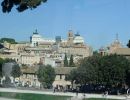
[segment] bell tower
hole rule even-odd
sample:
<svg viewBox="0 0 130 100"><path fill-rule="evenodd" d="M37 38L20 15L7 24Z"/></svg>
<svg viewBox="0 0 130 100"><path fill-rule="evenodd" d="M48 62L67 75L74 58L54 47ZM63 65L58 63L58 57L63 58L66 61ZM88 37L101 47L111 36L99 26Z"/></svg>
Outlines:
<svg viewBox="0 0 130 100"><path fill-rule="evenodd" d="M72 30L69 30L68 35L68 40L67 41L69 46L72 46L73 45L73 41L74 37L73 32Z"/></svg>

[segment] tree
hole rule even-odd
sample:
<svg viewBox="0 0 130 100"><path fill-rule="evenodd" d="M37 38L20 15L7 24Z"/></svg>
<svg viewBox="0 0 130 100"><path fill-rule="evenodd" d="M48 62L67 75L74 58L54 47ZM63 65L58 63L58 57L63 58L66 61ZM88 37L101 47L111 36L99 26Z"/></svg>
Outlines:
<svg viewBox="0 0 130 100"><path fill-rule="evenodd" d="M127 44L127 47L130 48L130 39Z"/></svg>
<svg viewBox="0 0 130 100"><path fill-rule="evenodd" d="M79 83L77 82L78 78L77 80L78 76L78 74L77 69L73 69L70 73L66 75L65 80L67 80L71 81L72 87L73 88L74 81L76 83Z"/></svg>
<svg viewBox="0 0 130 100"><path fill-rule="evenodd" d="M13 59L8 58L4 59L4 63L13 62L17 62Z"/></svg>
<svg viewBox="0 0 130 100"><path fill-rule="evenodd" d="M77 82L78 82L82 85L86 85L88 83L94 83L96 79L96 71L95 66L92 66L94 65L90 63L92 62L89 62L88 58L85 58L81 63L79 67L77 69L79 77L78 78Z"/></svg>
<svg viewBox="0 0 130 100"><path fill-rule="evenodd" d="M101 63L100 65L101 58L102 56L98 53L94 53L93 56L85 58L81 61L79 66L86 66L87 68L87 63L89 63L89 65L93 66L94 70L93 68L93 73L91 74L95 74L93 76L94 81L93 79L93 83L99 84L102 80L102 74L100 69L101 67L100 68ZM90 69L90 71L91 71L91 70ZM92 81L91 80L91 82L92 82Z"/></svg>
<svg viewBox="0 0 130 100"><path fill-rule="evenodd" d="M38 79L40 83L41 83L44 88L51 88L52 86L53 81L54 83L55 77L55 73L54 68L53 68L49 65L40 65L39 69L37 73L38 75Z"/></svg>
<svg viewBox="0 0 130 100"><path fill-rule="evenodd" d="M96 50L97 51L93 51L93 55L99 55L98 51Z"/></svg>
<svg viewBox="0 0 130 100"><path fill-rule="evenodd" d="M14 6L18 7L16 9L20 12L24 11L29 8L32 9L33 9L40 5L43 1L44 4L47 0L3 0L1 4L2 8L2 11L5 13L9 13Z"/></svg>
<svg viewBox="0 0 130 100"><path fill-rule="evenodd" d="M67 54L65 54L64 61L64 67L68 67L68 63Z"/></svg>
<svg viewBox="0 0 130 100"><path fill-rule="evenodd" d="M130 88L130 68L128 71L127 69L126 76L126 83Z"/></svg>
<svg viewBox="0 0 130 100"><path fill-rule="evenodd" d="M75 65L73 60L73 56L72 54L70 58L69 65L70 67L74 67Z"/></svg>
<svg viewBox="0 0 130 100"><path fill-rule="evenodd" d="M103 80L101 81L105 82L103 83L109 85L110 86L114 85L115 87L120 84L127 83L125 82L126 78L126 71L130 68L130 64L129 60L122 56L119 56L115 54L113 55L105 56L101 58L101 69L103 77Z"/></svg>
<svg viewBox="0 0 130 100"><path fill-rule="evenodd" d="M79 66L75 71L71 72L68 79L71 79L69 80L74 81L82 85L91 84L101 84L105 86L109 86L109 88L114 87L118 87L123 85L121 84L128 83L126 84L130 85L130 80L129 82L130 76L130 61L124 57L123 56L119 56L115 54L113 55L105 55L107 56L94 55L90 57L85 58L80 62Z"/></svg>
<svg viewBox="0 0 130 100"><path fill-rule="evenodd" d="M2 77L2 66L4 63L5 62L4 59L0 58L0 77Z"/></svg>
<svg viewBox="0 0 130 100"><path fill-rule="evenodd" d="M20 77L21 73L21 70L18 64L16 64L12 67L11 76L15 79L16 77Z"/></svg>
<svg viewBox="0 0 130 100"><path fill-rule="evenodd" d="M0 43L4 43L5 41L12 44L16 44L17 42L16 43L15 39L9 38L1 38L0 41Z"/></svg>
<svg viewBox="0 0 130 100"><path fill-rule="evenodd" d="M95 60L99 60L94 57L96 56L91 56L93 57L84 58L80 63L77 68L77 69L71 71L69 75L67 77L68 80L72 80L71 81L76 83L77 84L86 85L88 83L95 83L95 82L97 78L97 69L95 67L97 61Z"/></svg>

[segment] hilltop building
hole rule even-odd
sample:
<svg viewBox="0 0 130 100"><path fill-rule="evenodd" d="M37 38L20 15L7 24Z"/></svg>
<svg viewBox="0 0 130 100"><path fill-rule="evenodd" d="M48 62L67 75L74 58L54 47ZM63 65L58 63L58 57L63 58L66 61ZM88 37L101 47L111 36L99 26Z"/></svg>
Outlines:
<svg viewBox="0 0 130 100"><path fill-rule="evenodd" d="M108 55L113 54L121 55L129 59L130 59L130 48L123 47L123 46L119 40L118 38L118 34L116 34L116 38L114 42L110 45L107 47L102 47L99 49L99 53L104 56L104 55Z"/></svg>
<svg viewBox="0 0 130 100"><path fill-rule="evenodd" d="M116 40L115 38L114 42L112 42L109 46L105 47L101 47L99 50L99 52L101 55L105 55L114 54L116 52L114 51L120 48L124 48L122 44L121 43L118 38L118 34L116 34Z"/></svg>
<svg viewBox="0 0 130 100"><path fill-rule="evenodd" d="M79 33L75 34L74 34L72 30L68 30L70 31L66 34L68 35L67 39L62 39L61 36L56 36L56 38L55 39L51 39L43 38L36 30L32 35L30 38L30 42L26 42L22 43L12 44L8 43L5 41L3 45L4 47L5 48L1 50L0 56L3 58L9 58L14 59L20 64L32 65L41 63L47 65L45 64L49 64L53 66L54 67L59 66L63 66L64 55L67 54L68 58L69 60L69 58L72 54L74 58L74 62L76 62L80 59L86 57L91 56L93 52L92 53L92 49L90 46L86 45L84 39Z"/></svg>
<svg viewBox="0 0 130 100"><path fill-rule="evenodd" d="M92 48L89 46L85 44L84 39L82 36L81 37L79 33L78 33L74 35L73 31L71 30L69 30L68 35L68 37L66 41L60 43L60 45L58 51L60 53L65 53L70 56L71 55L75 56L73 57L79 56L77 57L82 58L90 56L93 54Z"/></svg>
<svg viewBox="0 0 130 100"><path fill-rule="evenodd" d="M41 44L50 44L50 45L55 43L55 40L51 39L42 38L42 37L37 31L37 29L30 38L31 47L35 47Z"/></svg>

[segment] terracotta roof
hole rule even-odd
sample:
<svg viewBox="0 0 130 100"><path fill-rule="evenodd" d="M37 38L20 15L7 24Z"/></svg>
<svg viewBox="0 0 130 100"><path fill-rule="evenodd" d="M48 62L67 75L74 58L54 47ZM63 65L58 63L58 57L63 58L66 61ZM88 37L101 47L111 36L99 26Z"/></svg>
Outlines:
<svg viewBox="0 0 130 100"><path fill-rule="evenodd" d="M21 69L22 73L35 74L37 71L39 67L37 66L30 66L32 67L22 68Z"/></svg>
<svg viewBox="0 0 130 100"><path fill-rule="evenodd" d="M56 67L55 69L55 73L58 74L69 74L71 70L78 68L76 67Z"/></svg>
<svg viewBox="0 0 130 100"><path fill-rule="evenodd" d="M71 70L78 68L76 67L55 67L54 70L55 68L55 73L58 74L69 74ZM22 73L33 74L35 74L37 71L39 67L37 66L32 66L34 67L23 68L21 69Z"/></svg>

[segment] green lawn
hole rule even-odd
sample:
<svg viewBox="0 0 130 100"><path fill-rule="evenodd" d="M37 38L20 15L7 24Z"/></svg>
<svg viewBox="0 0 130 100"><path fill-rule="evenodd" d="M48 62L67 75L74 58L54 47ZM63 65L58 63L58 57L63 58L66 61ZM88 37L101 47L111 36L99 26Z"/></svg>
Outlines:
<svg viewBox="0 0 130 100"><path fill-rule="evenodd" d="M86 100L118 100L116 99L111 99L99 98L89 98L87 99L83 99Z"/></svg>
<svg viewBox="0 0 130 100"><path fill-rule="evenodd" d="M66 100L71 97L63 96L58 96L48 95L38 94L24 93L14 93L10 92L12 93L8 92L0 92L0 97L12 98L16 99L29 100Z"/></svg>

